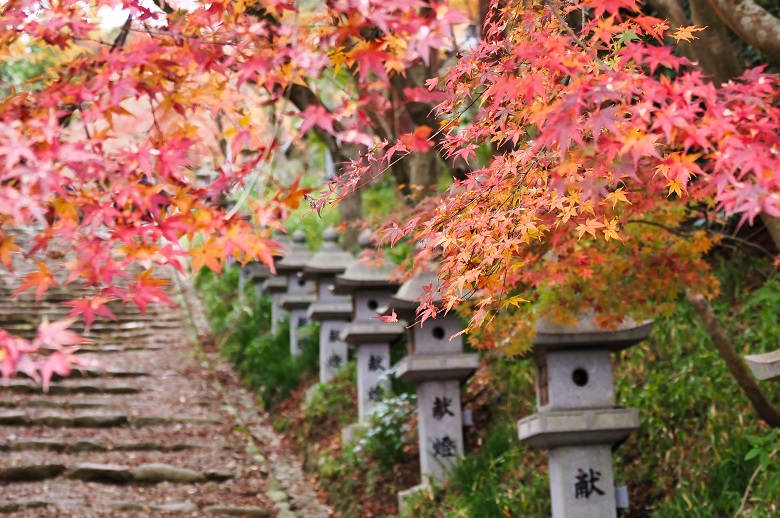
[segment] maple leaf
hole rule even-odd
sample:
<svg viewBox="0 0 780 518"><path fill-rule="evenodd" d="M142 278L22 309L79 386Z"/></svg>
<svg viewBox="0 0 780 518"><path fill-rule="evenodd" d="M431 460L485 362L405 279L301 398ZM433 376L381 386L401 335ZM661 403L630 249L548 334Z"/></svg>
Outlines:
<svg viewBox="0 0 780 518"><path fill-rule="evenodd" d="M73 355L65 351L58 350L52 353L38 362L38 369L42 382L42 387L44 392L48 392L51 380L54 374L64 377L71 375L71 365L73 361Z"/></svg>
<svg viewBox="0 0 780 518"><path fill-rule="evenodd" d="M199 272L205 266L219 275L222 271L224 256L223 247L211 239L201 245L190 248L189 253L192 260L192 272Z"/></svg>
<svg viewBox="0 0 780 518"><path fill-rule="evenodd" d="M19 251L20 247L14 243L15 236L9 236L0 232L0 261L9 271L13 272L12 258L12 254Z"/></svg>
<svg viewBox="0 0 780 518"><path fill-rule="evenodd" d="M21 293L31 288L35 288L36 302L40 302L43 295L49 287L57 285L57 282L52 273L50 272L46 263L39 261L35 261L38 268L38 272L31 272L25 276L25 282L19 286L12 296L16 296Z"/></svg>
<svg viewBox="0 0 780 518"><path fill-rule="evenodd" d="M76 299L64 302L63 304L74 308L67 316L70 317L80 316L84 319L85 327L85 332L88 332L97 315L102 316L116 321L119 318L105 305L110 301L114 300L113 297L105 296L95 296L87 299Z"/></svg>
<svg viewBox="0 0 780 518"><path fill-rule="evenodd" d="M68 329L75 321L75 318L68 318L50 323L47 317L44 317L43 322L39 325L33 344L38 347L42 347L54 349L61 349L65 347L79 345L88 341L84 338L77 333Z"/></svg>
<svg viewBox="0 0 780 518"><path fill-rule="evenodd" d="M686 26L688 27L681 27L676 30L669 35L677 41L684 41L689 42L696 38L693 33L703 31L708 27Z"/></svg>
<svg viewBox="0 0 780 518"><path fill-rule="evenodd" d="M380 320L384 322L390 323L397 322L399 321L395 312L394 308L389 316L378 315L370 318Z"/></svg>
<svg viewBox="0 0 780 518"><path fill-rule="evenodd" d="M336 132L334 128L334 117L324 106L318 105L308 105L299 115L303 120L299 129L300 133L304 134L316 126L331 134L335 135Z"/></svg>
<svg viewBox="0 0 780 518"><path fill-rule="evenodd" d="M585 223L579 224L576 228L578 234L578 238L582 238L585 233L587 233L594 237L596 236L596 231L600 228L604 227L604 224L595 219L589 218Z"/></svg>
<svg viewBox="0 0 780 518"><path fill-rule="evenodd" d="M428 126L422 125L416 128L413 133L401 135L399 138L405 145L408 150L412 151L427 152L434 144L431 138L432 129Z"/></svg>
<svg viewBox="0 0 780 518"><path fill-rule="evenodd" d="M613 210L616 207L617 203L622 202L631 205L631 203L628 199L625 194L624 188L621 187L611 192L607 195L607 199L611 201Z"/></svg>
<svg viewBox="0 0 780 518"><path fill-rule="evenodd" d="M152 278L153 268L151 268L136 276L136 281L129 286L125 298L127 302L131 301L136 304L145 316L147 308L148 303L164 305L170 307L176 306L168 297L162 288L171 282L163 279Z"/></svg>

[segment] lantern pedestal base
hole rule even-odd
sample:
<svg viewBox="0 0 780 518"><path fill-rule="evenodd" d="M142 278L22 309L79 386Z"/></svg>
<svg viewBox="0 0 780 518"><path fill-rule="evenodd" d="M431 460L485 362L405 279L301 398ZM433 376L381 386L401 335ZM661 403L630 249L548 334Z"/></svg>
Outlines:
<svg viewBox="0 0 780 518"><path fill-rule="evenodd" d="M591 445L554 448L549 451L549 469L552 509L552 518L615 518L617 515L610 445Z"/></svg>
<svg viewBox="0 0 780 518"><path fill-rule="evenodd" d="M542 412L529 416L518 421L518 437L534 448L551 448L569 446L603 444L611 446L622 442L639 427L638 410L629 408L597 408L593 409L561 410Z"/></svg>

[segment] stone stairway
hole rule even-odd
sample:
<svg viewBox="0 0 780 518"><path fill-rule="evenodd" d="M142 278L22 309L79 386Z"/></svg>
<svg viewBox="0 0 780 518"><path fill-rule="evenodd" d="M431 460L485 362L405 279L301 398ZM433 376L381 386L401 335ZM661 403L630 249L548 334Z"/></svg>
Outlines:
<svg viewBox="0 0 780 518"><path fill-rule="evenodd" d="M239 413L215 381L212 359L193 349L187 339L194 335L177 281L170 285L170 296L181 303L177 308L149 307L145 316L132 305L110 304L119 321L98 320L86 336L92 341L79 352L85 359L100 363L64 379L54 379L47 394L35 381L18 376L0 390L0 512L20 516L147 516L170 515L215 516L329 516L327 508L319 503L311 488L299 480L294 486L280 482L256 438L247 432L248 422L265 427L257 408L242 407ZM12 299L10 295L16 287L9 275L0 275L0 328L31 337L44 314L51 320L62 319L69 309L56 303L72 298L84 288L73 284L52 291L37 305L31 291ZM174 271L161 272L173 280ZM25 264L14 265L22 274ZM226 376L223 366L219 377Z"/></svg>

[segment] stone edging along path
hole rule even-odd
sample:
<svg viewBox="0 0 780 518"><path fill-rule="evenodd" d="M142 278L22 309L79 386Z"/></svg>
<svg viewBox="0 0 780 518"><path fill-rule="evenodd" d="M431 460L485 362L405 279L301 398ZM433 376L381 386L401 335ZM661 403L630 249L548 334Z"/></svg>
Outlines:
<svg viewBox="0 0 780 518"><path fill-rule="evenodd" d="M192 305L192 289L178 281L170 286L171 295L181 302L179 308L150 308L145 317L129 306L111 305L118 318L115 335L110 330L110 322L101 322L102 331L91 335L93 342L82 352L85 358L101 362L105 369L91 369L66 379L54 380L48 393L43 393L38 385L20 377L0 389L0 513L22 516L161 516L265 516L319 518L333 515L318 499L313 485L304 475L298 463L279 448L279 440L256 405L254 397L235 381L236 375L213 355L193 347L187 336L192 324L187 307ZM67 310L50 301L37 306L21 295L22 302L8 297L13 289L4 277L0 282L0 328L5 315L18 313L18 307L43 308L51 320L61 318Z"/></svg>

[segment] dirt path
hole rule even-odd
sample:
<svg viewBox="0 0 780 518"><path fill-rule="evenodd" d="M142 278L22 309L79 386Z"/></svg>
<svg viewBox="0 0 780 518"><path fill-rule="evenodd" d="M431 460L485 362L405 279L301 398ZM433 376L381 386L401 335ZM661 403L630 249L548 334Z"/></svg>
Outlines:
<svg viewBox="0 0 780 518"><path fill-rule="evenodd" d="M151 308L145 317L133 307L114 305L119 322L102 321L89 335L93 342L83 350L84 357L102 362L102 369L91 369L54 383L46 395L33 381L19 377L0 389L0 512L23 516L232 516L327 517L331 511L319 502L311 482L306 479L297 462L278 448L278 439L257 406L253 396L240 387L232 370L212 355L191 347L192 328L187 303L175 309ZM0 280L0 327L24 334L45 314L53 320L66 314L55 303L71 297L77 288L54 291L38 306L29 295L13 301L8 295L13 289L5 275ZM183 302L175 283L171 285L171 295Z"/></svg>

